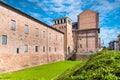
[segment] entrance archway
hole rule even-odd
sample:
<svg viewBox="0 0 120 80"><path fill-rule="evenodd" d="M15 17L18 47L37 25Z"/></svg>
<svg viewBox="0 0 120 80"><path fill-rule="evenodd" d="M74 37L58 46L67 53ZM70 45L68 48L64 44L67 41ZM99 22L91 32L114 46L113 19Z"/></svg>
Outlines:
<svg viewBox="0 0 120 80"><path fill-rule="evenodd" d="M68 45L68 53L70 53L70 47Z"/></svg>

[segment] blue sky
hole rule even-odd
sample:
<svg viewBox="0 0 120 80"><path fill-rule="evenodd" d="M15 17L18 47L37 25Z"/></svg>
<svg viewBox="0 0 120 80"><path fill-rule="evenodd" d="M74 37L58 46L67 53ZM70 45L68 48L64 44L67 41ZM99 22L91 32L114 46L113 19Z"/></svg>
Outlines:
<svg viewBox="0 0 120 80"><path fill-rule="evenodd" d="M87 9L93 10L98 12L99 14L99 26L101 31L99 36L101 37L103 43L104 40L104 45L107 46L109 41L118 39L117 38L118 34L120 34L120 0L3 0L3 1L12 6L32 16L50 25L54 24L53 23L53 20L57 18L61 18L62 17L67 16L71 18L73 22L76 22L77 20L77 15Z"/></svg>

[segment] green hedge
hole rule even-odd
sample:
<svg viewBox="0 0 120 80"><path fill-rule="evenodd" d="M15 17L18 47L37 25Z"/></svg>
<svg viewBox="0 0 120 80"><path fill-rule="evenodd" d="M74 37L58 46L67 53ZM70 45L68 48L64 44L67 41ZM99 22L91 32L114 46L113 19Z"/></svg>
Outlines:
<svg viewBox="0 0 120 80"><path fill-rule="evenodd" d="M120 79L120 52L118 51L114 51L104 50L102 51L97 53L91 56L89 60L85 62L84 60L83 64L78 65L72 69L67 71L58 77L56 80L116 80Z"/></svg>

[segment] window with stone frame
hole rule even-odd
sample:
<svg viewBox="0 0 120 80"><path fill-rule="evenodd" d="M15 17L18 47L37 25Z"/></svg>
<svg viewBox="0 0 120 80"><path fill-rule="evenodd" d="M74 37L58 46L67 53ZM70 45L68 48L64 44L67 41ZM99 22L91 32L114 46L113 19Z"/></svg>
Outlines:
<svg viewBox="0 0 120 80"><path fill-rule="evenodd" d="M7 44L7 35L2 35L2 44L5 45Z"/></svg>
<svg viewBox="0 0 120 80"><path fill-rule="evenodd" d="M38 37L39 35L39 29L37 28L35 28L35 36Z"/></svg>
<svg viewBox="0 0 120 80"><path fill-rule="evenodd" d="M42 34L43 38L45 38L45 32L44 30Z"/></svg>
<svg viewBox="0 0 120 80"><path fill-rule="evenodd" d="M29 33L29 29L27 24L26 26L25 24L24 29L25 34L28 34Z"/></svg>
<svg viewBox="0 0 120 80"><path fill-rule="evenodd" d="M35 52L38 52L38 46L35 46Z"/></svg>
<svg viewBox="0 0 120 80"><path fill-rule="evenodd" d="M28 45L24 45L24 51L25 53L28 52Z"/></svg>
<svg viewBox="0 0 120 80"><path fill-rule="evenodd" d="M49 47L49 52L51 52L51 47Z"/></svg>
<svg viewBox="0 0 120 80"><path fill-rule="evenodd" d="M43 52L45 52L45 46L43 46Z"/></svg>
<svg viewBox="0 0 120 80"><path fill-rule="evenodd" d="M82 44L80 44L80 48L82 48Z"/></svg>
<svg viewBox="0 0 120 80"><path fill-rule="evenodd" d="M11 20L10 27L10 29L14 31L16 28L16 21L15 20Z"/></svg>
<svg viewBox="0 0 120 80"><path fill-rule="evenodd" d="M57 49L55 46L55 51L56 53Z"/></svg>

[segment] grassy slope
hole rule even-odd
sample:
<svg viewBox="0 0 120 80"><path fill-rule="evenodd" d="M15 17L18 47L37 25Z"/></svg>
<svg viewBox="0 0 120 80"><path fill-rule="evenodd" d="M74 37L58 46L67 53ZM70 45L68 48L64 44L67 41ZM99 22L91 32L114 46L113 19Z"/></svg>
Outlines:
<svg viewBox="0 0 120 80"><path fill-rule="evenodd" d="M54 78L62 73L66 70L73 67L74 66L81 63L79 62L81 61L59 61L61 62L57 62L53 63L40 66L26 69L24 70L19 71L5 74L0 75L0 80L50 80Z"/></svg>
<svg viewBox="0 0 120 80"><path fill-rule="evenodd" d="M116 80L120 79L120 52L116 51L112 51L104 50L94 55L92 55L90 59L82 66L80 65L79 67L79 65L75 67L74 67L73 71L70 70L65 73L57 78L57 80Z"/></svg>

